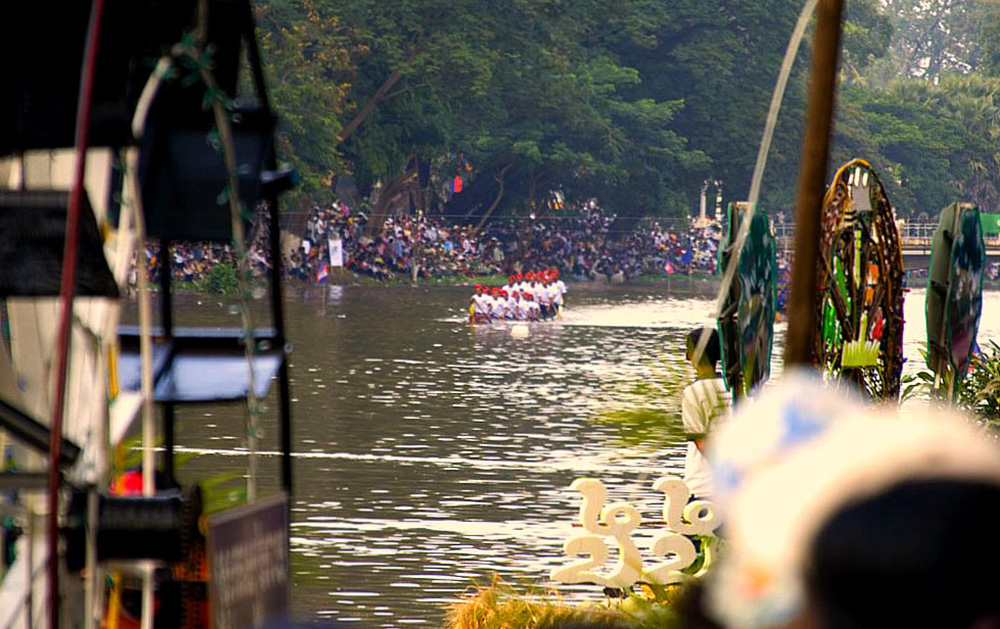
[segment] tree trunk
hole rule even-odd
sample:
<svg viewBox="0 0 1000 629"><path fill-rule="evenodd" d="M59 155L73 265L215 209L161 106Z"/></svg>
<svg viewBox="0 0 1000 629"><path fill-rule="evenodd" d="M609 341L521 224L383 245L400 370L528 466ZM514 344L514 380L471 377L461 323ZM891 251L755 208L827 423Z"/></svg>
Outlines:
<svg viewBox="0 0 1000 629"><path fill-rule="evenodd" d="M533 213L535 212L536 204L536 188L537 178L536 174L534 170L532 170L530 175L529 194L528 203L530 212Z"/></svg>
<svg viewBox="0 0 1000 629"><path fill-rule="evenodd" d="M508 164L502 168L498 175L494 176L499 185L497 195L491 205L486 211L483 216L471 232L471 236L475 236L481 229L502 200L505 189L505 176L513 164Z"/></svg>
<svg viewBox="0 0 1000 629"><path fill-rule="evenodd" d="M408 192L408 186L416 177L415 173L403 172L389 180L379 191L378 196L372 207L372 211L364 230L364 236L370 238L380 231L399 196Z"/></svg>

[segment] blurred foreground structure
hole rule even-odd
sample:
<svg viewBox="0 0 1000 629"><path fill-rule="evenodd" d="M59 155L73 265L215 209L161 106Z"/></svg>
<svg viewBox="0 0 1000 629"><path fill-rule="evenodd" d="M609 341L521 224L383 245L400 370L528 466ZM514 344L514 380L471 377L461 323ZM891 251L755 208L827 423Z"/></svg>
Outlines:
<svg viewBox="0 0 1000 629"><path fill-rule="evenodd" d="M293 172L277 169L273 138L275 116L269 105L249 0L95 0L64 5L56 16L46 4L19 2L7 8L11 33L0 44L8 58L19 60L5 77L0 104L0 288L6 334L0 341L0 416L5 496L1 507L10 524L4 531L0 627L153 626L154 608L158 626L251 627L288 616L288 493L291 488L290 395L282 303L277 196L292 185ZM270 328L257 327L243 302L241 327L229 330L175 328L173 324L170 273L161 275L157 323L144 274L140 274L140 326L119 328L120 303L134 253L147 238L157 240L163 257L174 243L189 240L229 241L236 253L243 290L249 277L245 231L247 216L260 203L271 213ZM246 404L249 462L246 506L203 520L204 504L198 487L180 488L173 479L174 406L194 402L233 402ZM283 493L263 499L256 497L256 434L260 403L275 380L279 388ZM142 473L115 468L114 456L140 416L143 452ZM237 91L244 60L248 65L252 91ZM164 452L157 463L154 448L160 443Z"/></svg>

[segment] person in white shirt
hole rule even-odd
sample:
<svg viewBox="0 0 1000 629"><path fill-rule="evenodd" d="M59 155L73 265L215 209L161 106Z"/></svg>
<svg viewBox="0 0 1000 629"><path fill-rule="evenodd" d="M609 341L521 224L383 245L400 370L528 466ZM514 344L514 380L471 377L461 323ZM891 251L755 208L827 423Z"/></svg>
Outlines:
<svg viewBox="0 0 1000 629"><path fill-rule="evenodd" d="M507 284L501 288L502 292L506 291L508 294L513 291L515 286L516 282L515 276L509 276Z"/></svg>
<svg viewBox="0 0 1000 629"><path fill-rule="evenodd" d="M533 295L529 293L527 296L527 321L537 321L540 319L541 315L540 309L538 305L534 300Z"/></svg>
<svg viewBox="0 0 1000 629"><path fill-rule="evenodd" d="M531 272L525 273L525 278L521 282L519 288L520 293L521 291L522 297L526 298L528 294L533 294L532 284L533 276Z"/></svg>
<svg viewBox="0 0 1000 629"><path fill-rule="evenodd" d="M476 285L476 294L472 297L470 307L470 322L475 323L484 323L489 321L490 306L488 296L484 294L484 289L482 285Z"/></svg>
<svg viewBox="0 0 1000 629"><path fill-rule="evenodd" d="M517 305L515 296L515 293L506 291L501 291L501 295L505 300L505 318L512 320L517 318Z"/></svg>
<svg viewBox="0 0 1000 629"><path fill-rule="evenodd" d="M543 289L548 311L548 318L551 320L555 319L557 313L557 304L556 300L559 295L553 283L553 276L547 273L544 277Z"/></svg>
<svg viewBox="0 0 1000 629"><path fill-rule="evenodd" d="M536 283L534 287L534 292L535 298L540 310L540 316L542 320L547 320L549 317L549 303L550 301L547 289L544 284L544 278L540 273L536 278Z"/></svg>
<svg viewBox="0 0 1000 629"><path fill-rule="evenodd" d="M521 293L515 291L514 296L516 304L515 317L517 320L524 321L528 319L528 309L526 300Z"/></svg>
<svg viewBox="0 0 1000 629"><path fill-rule="evenodd" d="M500 319L504 317L504 313L505 301L502 300L500 296L500 287L493 287L490 303L490 317L493 319Z"/></svg>
<svg viewBox="0 0 1000 629"><path fill-rule="evenodd" d="M705 441L712 428L718 421L731 413L731 402L723 379L716 370L716 366L721 357L721 346L718 332L714 327L693 329L686 337L686 358L695 368L697 380L683 390L681 403L683 428L688 435L684 474L684 481L695 498L711 498L713 487L711 467L704 454ZM697 351L703 335L707 336L702 352Z"/></svg>
<svg viewBox="0 0 1000 629"><path fill-rule="evenodd" d="M567 286L559 277L559 273L557 269L553 269L552 274L554 281L552 286L555 292L554 301L556 309L556 314L560 313L564 305L564 296L567 291Z"/></svg>
<svg viewBox="0 0 1000 629"><path fill-rule="evenodd" d="M543 274L537 273L529 291L534 295L535 302L539 308L540 318L544 320L548 317L548 302L544 285L541 280Z"/></svg>

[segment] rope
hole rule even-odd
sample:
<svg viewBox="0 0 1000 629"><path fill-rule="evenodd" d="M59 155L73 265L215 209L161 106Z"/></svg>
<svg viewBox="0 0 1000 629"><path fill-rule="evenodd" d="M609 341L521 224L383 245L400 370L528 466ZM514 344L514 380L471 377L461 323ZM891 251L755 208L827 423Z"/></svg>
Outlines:
<svg viewBox="0 0 1000 629"><path fill-rule="evenodd" d="M194 44L178 46L178 50L197 65L200 77L206 88L206 93L210 100L219 137L228 180L228 196L233 236L233 249L237 264L237 281L244 340L244 346L248 372L247 407L247 434L250 453L248 476L247 498L250 503L256 500L257 454L259 431L260 403L256 396L253 357L255 350L254 330L248 297L251 272L249 257L246 246L242 211L239 199L239 182L234 139L230 120L210 67L205 61L205 47L208 30L208 0L199 0L197 31Z"/></svg>

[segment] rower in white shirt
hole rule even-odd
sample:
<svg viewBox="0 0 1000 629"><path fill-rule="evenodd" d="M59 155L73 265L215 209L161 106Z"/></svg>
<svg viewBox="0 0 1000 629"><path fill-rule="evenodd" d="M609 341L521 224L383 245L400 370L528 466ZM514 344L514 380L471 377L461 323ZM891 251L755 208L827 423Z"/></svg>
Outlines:
<svg viewBox="0 0 1000 629"><path fill-rule="evenodd" d="M509 294L515 289L516 281L515 275L509 276L507 284L501 288L502 292L505 291Z"/></svg>
<svg viewBox="0 0 1000 629"><path fill-rule="evenodd" d="M538 305L540 313L540 318L544 319L547 315L546 308L545 293L543 285L539 280L540 273L536 275L528 291L533 295L534 302Z"/></svg>
<svg viewBox="0 0 1000 629"><path fill-rule="evenodd" d="M515 297L516 293L513 291L501 291L501 296L506 299L505 308L505 318L513 320L517 318L517 301Z"/></svg>
<svg viewBox="0 0 1000 629"><path fill-rule="evenodd" d="M517 273L517 291L522 294L524 289L527 284L524 280L524 273ZM524 297L523 294L521 296Z"/></svg>
<svg viewBox="0 0 1000 629"><path fill-rule="evenodd" d="M490 303L490 317L493 319L500 319L504 318L504 313L505 301L502 300L500 296L500 287L493 287Z"/></svg>
<svg viewBox="0 0 1000 629"><path fill-rule="evenodd" d="M534 301L533 297L530 293L527 297L527 321L538 321L541 316L541 312L538 304Z"/></svg>
<svg viewBox="0 0 1000 629"><path fill-rule="evenodd" d="M471 322L476 323L484 323L489 321L490 304L488 296L484 294L484 287L481 285L476 285L476 294L472 297L470 306L471 312Z"/></svg>
<svg viewBox="0 0 1000 629"><path fill-rule="evenodd" d="M542 283L537 292L539 296L539 301L538 305L542 307L542 317L546 319L556 319L555 303L556 291L552 287L552 281L548 275L542 275Z"/></svg>
<svg viewBox="0 0 1000 629"><path fill-rule="evenodd" d="M514 295L516 299L516 317L518 320L525 321L528 319L528 301L520 292L515 291Z"/></svg>
<svg viewBox="0 0 1000 629"><path fill-rule="evenodd" d="M522 282L520 287L520 291L525 298L529 294L533 296L534 294L533 282L534 280L534 274L530 272L525 274L525 278Z"/></svg>

